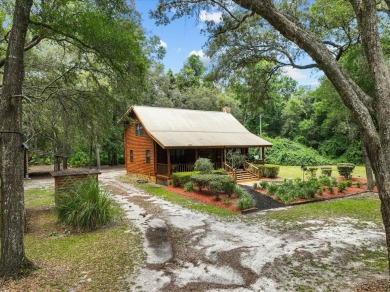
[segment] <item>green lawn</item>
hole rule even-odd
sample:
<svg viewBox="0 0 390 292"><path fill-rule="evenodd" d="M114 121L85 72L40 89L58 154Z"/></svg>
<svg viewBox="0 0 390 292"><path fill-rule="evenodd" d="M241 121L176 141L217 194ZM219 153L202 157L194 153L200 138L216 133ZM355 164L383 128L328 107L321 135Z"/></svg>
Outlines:
<svg viewBox="0 0 390 292"><path fill-rule="evenodd" d="M144 257L142 245L142 237L139 231L133 227L131 227L121 219L107 227L91 232L76 233L69 228L57 224L57 216L54 210L54 197L53 190L43 189L35 189L25 191L25 200L28 231L25 235L25 249L27 257L40 268L32 272L30 276L16 280L9 280L3 284L2 289L9 291L66 291L74 289L80 291L122 291L129 290L129 284L123 279L123 275L128 275L134 272L135 266L139 261L143 261Z"/></svg>
<svg viewBox="0 0 390 292"><path fill-rule="evenodd" d="M303 177L303 173L300 166L280 166L280 171L278 176L281 178L301 178ZM352 176L355 177L359 177L366 178L365 170L365 166L356 166L353 172ZM337 177L339 176L336 165L331 165L326 167L332 167L332 176ZM318 166L317 176L319 176L321 172L321 166ZM305 172L305 177L307 177L307 175Z"/></svg>

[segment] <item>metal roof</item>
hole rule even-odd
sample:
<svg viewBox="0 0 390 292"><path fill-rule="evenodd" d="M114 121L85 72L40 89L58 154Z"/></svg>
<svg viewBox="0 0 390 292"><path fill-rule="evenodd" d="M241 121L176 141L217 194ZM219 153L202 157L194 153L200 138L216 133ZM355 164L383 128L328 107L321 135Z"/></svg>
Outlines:
<svg viewBox="0 0 390 292"><path fill-rule="evenodd" d="M217 147L257 147L261 146L270 147L271 143L251 133L236 119L230 113L211 111L206 111L140 106L132 106L126 114L131 115L133 112L138 118L149 135L164 148L170 148Z"/></svg>

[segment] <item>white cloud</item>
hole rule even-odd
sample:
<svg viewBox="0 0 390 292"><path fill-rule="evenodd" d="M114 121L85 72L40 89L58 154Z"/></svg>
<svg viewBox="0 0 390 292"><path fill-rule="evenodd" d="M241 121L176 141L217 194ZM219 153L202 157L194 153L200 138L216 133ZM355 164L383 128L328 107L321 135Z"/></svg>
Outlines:
<svg viewBox="0 0 390 292"><path fill-rule="evenodd" d="M167 43L161 40L160 41L160 46L166 48L168 47Z"/></svg>
<svg viewBox="0 0 390 292"><path fill-rule="evenodd" d="M199 15L199 19L204 22L208 21L212 21L216 23L217 24L221 22L222 18L222 13L220 12L208 12L204 10L202 10Z"/></svg>
<svg viewBox="0 0 390 292"><path fill-rule="evenodd" d="M182 48L174 48L173 50L177 52L181 52L182 50Z"/></svg>
<svg viewBox="0 0 390 292"><path fill-rule="evenodd" d="M291 67L285 67L283 71L284 71L284 74L296 80L301 80L307 77L305 75L298 69Z"/></svg>
<svg viewBox="0 0 390 292"><path fill-rule="evenodd" d="M195 51L197 50L194 50L190 52L189 56L194 55L200 56L199 57L200 59L205 66L209 66L210 62L210 58L204 54L205 53L201 50Z"/></svg>

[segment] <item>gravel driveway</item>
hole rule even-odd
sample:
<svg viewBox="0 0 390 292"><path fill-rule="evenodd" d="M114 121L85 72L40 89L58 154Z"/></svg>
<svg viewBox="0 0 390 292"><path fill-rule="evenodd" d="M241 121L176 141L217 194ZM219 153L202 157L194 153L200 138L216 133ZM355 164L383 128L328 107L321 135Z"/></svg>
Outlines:
<svg viewBox="0 0 390 292"><path fill-rule="evenodd" d="M133 185L120 182L115 178L126 173L122 169L103 171L99 178L102 184L113 189L113 198L123 206L127 216L142 232L144 239L145 262L141 264L136 274L128 277L129 285L132 291L186 291L318 291L381 291L381 284L377 290L356 290L360 283L383 281L386 275L379 273L368 273L361 261L351 260L365 249L385 249L385 239L383 229L370 222L362 222L347 218L335 221L310 220L284 225L263 221L261 212L247 217L237 216L237 218L222 219L214 216L191 211L182 207L144 193ZM26 187L31 187L35 183L27 182ZM284 208L277 208L275 212L283 212Z"/></svg>

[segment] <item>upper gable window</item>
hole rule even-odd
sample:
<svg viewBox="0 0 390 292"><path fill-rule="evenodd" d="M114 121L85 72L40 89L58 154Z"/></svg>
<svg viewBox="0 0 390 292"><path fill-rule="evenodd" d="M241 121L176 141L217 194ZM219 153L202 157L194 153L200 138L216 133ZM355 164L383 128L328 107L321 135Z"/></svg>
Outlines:
<svg viewBox="0 0 390 292"><path fill-rule="evenodd" d="M142 124L139 123L135 125L136 131L136 136L142 136L143 134L143 129Z"/></svg>

